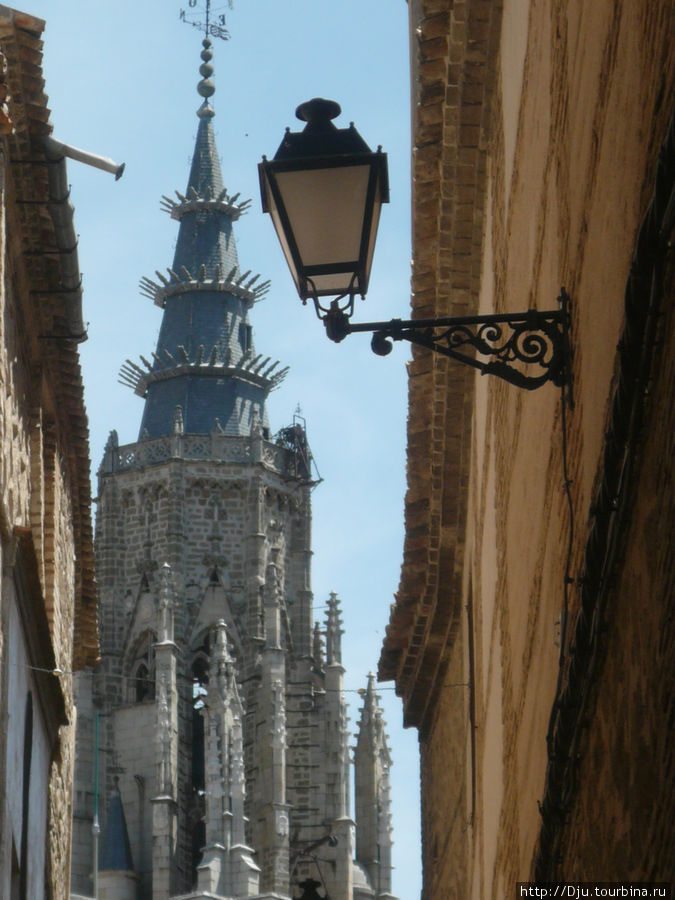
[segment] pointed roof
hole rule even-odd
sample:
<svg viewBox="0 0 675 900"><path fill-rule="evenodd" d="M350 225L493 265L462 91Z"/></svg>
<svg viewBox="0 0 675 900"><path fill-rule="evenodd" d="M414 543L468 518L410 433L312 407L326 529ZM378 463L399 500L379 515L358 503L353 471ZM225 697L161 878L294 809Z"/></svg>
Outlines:
<svg viewBox="0 0 675 900"><path fill-rule="evenodd" d="M133 871L133 864L127 826L117 779L115 776L114 784L109 801L107 823L99 861L99 871Z"/></svg>
<svg viewBox="0 0 675 900"><path fill-rule="evenodd" d="M267 428L265 402L268 392L281 381L288 369L278 369L278 363L255 352L247 312L267 291L270 282L259 282L259 276L240 270L233 226L251 201L239 202L239 194L230 195L224 185L213 127L215 113L208 100L214 94L211 42L207 37L202 41L199 93L204 100L198 110L199 124L186 192L163 198L162 208L180 223L173 263L166 276L157 270L157 279L141 279L141 291L164 310L157 346L151 361L141 356L141 365L127 359L120 372L120 380L146 399L139 440L171 434L176 407L181 407L184 434L208 434L215 428L231 435L248 435L256 422Z"/></svg>
<svg viewBox="0 0 675 900"><path fill-rule="evenodd" d="M361 724L370 724L374 722L380 710L375 684L375 676L373 672L369 672L367 680L367 686L363 694L364 703L363 704L361 718Z"/></svg>
<svg viewBox="0 0 675 900"><path fill-rule="evenodd" d="M241 209L232 203L224 186L213 126L214 111L205 99L198 112L199 123L190 173L185 195L187 202L180 208L178 204L173 205L172 216L180 218L180 227L172 269L179 273L184 268L196 275L204 265L206 275L213 276L216 266L223 275L229 273L235 283L240 274L237 250L231 224L241 215ZM207 207L214 215L200 216Z"/></svg>
<svg viewBox="0 0 675 900"><path fill-rule="evenodd" d="M363 749L370 753L378 753L389 766L391 761L382 709L379 702L380 698L376 692L376 676L371 671L368 675L367 688L359 692L363 698L363 705L361 709L357 735L356 755L360 754Z"/></svg>
<svg viewBox="0 0 675 900"><path fill-rule="evenodd" d="M342 628L342 622L340 602L336 592L330 592L327 608L326 621L326 657L328 665L341 664L342 658L341 637L344 632Z"/></svg>

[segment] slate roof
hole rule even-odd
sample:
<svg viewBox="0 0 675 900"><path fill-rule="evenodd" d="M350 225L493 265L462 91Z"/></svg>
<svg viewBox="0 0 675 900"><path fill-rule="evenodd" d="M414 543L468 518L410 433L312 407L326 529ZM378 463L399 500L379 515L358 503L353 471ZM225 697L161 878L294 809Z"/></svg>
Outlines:
<svg viewBox="0 0 675 900"><path fill-rule="evenodd" d="M116 782L109 798L107 823L99 860L99 871L133 871L133 863L129 838L121 796Z"/></svg>
<svg viewBox="0 0 675 900"><path fill-rule="evenodd" d="M157 346L151 361L141 356L141 365L127 359L120 372L120 380L146 399L139 439L160 437L174 432L177 417L185 434L205 434L217 429L236 436L249 434L254 423L267 427L265 401L268 393L285 375L276 362L255 353L248 311L267 291L269 282L259 282L259 276L240 270L233 225L251 201L239 201L239 194L230 195L224 185L213 129L214 111L208 100L215 88L204 78L197 90L205 98L198 111L199 124L186 192L163 198L162 208L180 223L173 264L166 274L156 271L157 279L143 278L140 290L164 310ZM203 41L202 59L208 63L212 55L208 39Z"/></svg>
<svg viewBox="0 0 675 900"><path fill-rule="evenodd" d="M233 216L231 211L215 209L206 210L195 204L193 209L187 211L181 216L179 233L172 269L179 273L184 266L192 273L198 272L201 266L205 266L207 276L212 276L216 265L220 265L220 270L224 275L234 269L234 277L239 274L238 255L232 227ZM197 197L206 200L219 197L225 191L212 123L213 112L206 100L198 114L200 118L191 169L185 197Z"/></svg>

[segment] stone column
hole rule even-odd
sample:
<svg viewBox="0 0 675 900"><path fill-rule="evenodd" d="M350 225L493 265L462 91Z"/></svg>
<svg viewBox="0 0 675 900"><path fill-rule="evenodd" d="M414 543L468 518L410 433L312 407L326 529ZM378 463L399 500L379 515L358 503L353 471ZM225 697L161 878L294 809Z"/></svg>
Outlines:
<svg viewBox="0 0 675 900"><path fill-rule="evenodd" d="M175 602L171 568L165 563L160 572L160 582L158 612L158 641L155 648L156 692L155 704L157 729L156 736L156 791L152 801L152 835L153 875L152 894L153 900L166 900L174 893L177 879L176 864L177 845L178 737L178 702L176 678L179 650L173 639L174 633L173 611Z"/></svg>
<svg viewBox="0 0 675 900"><path fill-rule="evenodd" d="M342 625L340 605L337 595L333 592L329 596L326 626L326 669L325 750L326 806L325 815L328 820L343 818L349 814L349 765L347 713L343 687L345 669L342 665L341 650Z"/></svg>
<svg viewBox="0 0 675 900"><path fill-rule="evenodd" d="M286 687L285 652L281 645L281 589L276 552L272 550L272 560L267 567L265 589L265 645L262 655L262 678L260 688L258 740L256 744L257 762L262 791L260 795L264 798L259 815L263 819L260 850L262 874L260 890L289 894L289 809L286 796Z"/></svg>
<svg viewBox="0 0 675 900"><path fill-rule="evenodd" d="M294 610L294 641L297 655L302 658L312 654L313 598L311 579L311 564L313 553L311 547L311 489L303 484L297 491L299 496L297 509L294 514L296 520L292 525L290 547L296 574L293 594Z"/></svg>
<svg viewBox="0 0 675 900"><path fill-rule="evenodd" d="M248 632L253 638L264 641L264 631L262 594L265 581L264 573L265 537L264 519L265 489L260 475L256 474L251 480L249 490L250 526L249 533L246 540L246 597L248 616Z"/></svg>
<svg viewBox="0 0 675 900"><path fill-rule="evenodd" d="M359 724L355 754L356 810L356 858L368 871L371 885L378 898L390 898L391 894L391 851L392 847L389 774L391 759L388 749L382 713L375 690L375 676L370 673Z"/></svg>
<svg viewBox="0 0 675 900"><path fill-rule="evenodd" d="M332 591L329 597L326 624L326 700L324 720L325 745L324 749L325 769L325 817L330 823L331 832L337 840L326 847L324 853L334 864L325 871L329 896L352 898L353 888L354 822L349 814L349 740L347 710L344 694L344 668L342 664L341 641L343 632L339 599Z"/></svg>
<svg viewBox="0 0 675 900"><path fill-rule="evenodd" d="M226 625L222 619L216 626L210 666L207 700L203 713L205 719L206 789L206 843L202 862L198 868L198 885L200 890L224 896L248 897L258 893L259 871L252 858L253 851L245 845L244 791L245 787L242 730L242 718L243 710L237 687L234 663L228 649Z"/></svg>

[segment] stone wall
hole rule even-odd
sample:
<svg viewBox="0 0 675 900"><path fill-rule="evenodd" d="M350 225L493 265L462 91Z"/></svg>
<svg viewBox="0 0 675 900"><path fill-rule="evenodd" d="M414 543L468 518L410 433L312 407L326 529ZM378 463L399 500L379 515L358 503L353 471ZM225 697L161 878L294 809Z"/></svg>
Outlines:
<svg viewBox="0 0 675 900"><path fill-rule="evenodd" d="M0 15L0 561L2 565L0 655L0 851L2 862L2 895L48 896L54 900L68 897L74 716L71 682L73 669L96 660L97 644L93 581L87 429L76 340L83 335L64 332L81 311L81 291L64 292L67 276L63 258L50 248L64 246L64 229L72 208L58 222L51 218L50 171L66 176L63 159L47 166L43 139L51 132L41 67L43 21L1 6ZM67 265L77 266L77 255L69 243Z"/></svg>
<svg viewBox="0 0 675 900"><path fill-rule="evenodd" d="M139 654L149 649L149 667L159 639L158 608L160 570L166 562L171 566L178 702L177 799L178 843L174 891L190 889L192 793L190 775L192 748L192 660L205 646L215 622L224 617L245 705L244 750L246 765L246 801L250 823L247 841L260 850L273 846L278 838L266 819L270 801L270 773L265 769L263 753L271 726L266 711L270 703L259 671L268 613L263 602L271 588L269 566L274 563L280 599L281 652L294 662L282 677L282 692L288 691L286 737L293 760L286 774L286 802L291 803L294 835L311 842L322 831L325 785L320 772L324 760L314 760L315 747L321 748L324 711L321 695L313 702L311 685L321 681L311 662L312 615L309 486L292 476L290 452L260 438L248 439L182 435L171 438L174 455L164 460L158 440L108 450L99 476L100 510L96 521L103 664L90 690L101 711L101 828L106 831L105 797L119 776L135 866L141 877L141 889L149 891L153 869L150 801L156 794L155 702L134 703L134 665ZM75 788L79 804L74 858L75 890L89 890L88 862L91 857L91 803L90 796L92 724L82 721L77 743L82 749ZM147 807L146 832L140 835L138 778L143 779ZM270 877L261 854L263 878Z"/></svg>
<svg viewBox="0 0 675 900"><path fill-rule="evenodd" d="M153 704L148 703L118 708L114 712L113 728L118 747L123 748L124 770L119 772L119 788L122 799L128 830L136 852L133 860L136 871L145 873L151 867L152 853L152 834L151 830L152 812L150 801L155 792L156 766L154 758L148 755L148 749L154 746L156 727ZM149 890L150 884L148 879L140 884L142 889ZM106 805L108 798L102 796L102 806Z"/></svg>

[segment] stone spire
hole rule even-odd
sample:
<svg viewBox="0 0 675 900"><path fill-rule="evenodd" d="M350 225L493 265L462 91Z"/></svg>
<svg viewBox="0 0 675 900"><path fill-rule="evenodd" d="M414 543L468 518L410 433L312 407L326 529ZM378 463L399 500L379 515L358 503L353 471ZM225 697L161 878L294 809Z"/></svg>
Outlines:
<svg viewBox="0 0 675 900"><path fill-rule="evenodd" d="M341 612L338 596L335 592L331 592L329 596L326 624L326 659L328 665L341 664L342 660L341 645L341 638L343 634Z"/></svg>
<svg viewBox="0 0 675 900"><path fill-rule="evenodd" d="M328 602L325 627L326 643L324 738L322 759L325 799L325 817L336 840L335 845L326 847L325 854L334 868L336 888L339 884L340 897L353 897L354 822L349 814L350 796L350 783L349 736L347 706L344 690L344 669L341 659L341 643L342 627L340 602L336 593L331 591Z"/></svg>
<svg viewBox="0 0 675 900"><path fill-rule="evenodd" d="M314 664L318 670L322 670L325 665L325 661L323 639L319 622L317 621L314 626L312 645L312 655Z"/></svg>
<svg viewBox="0 0 675 900"><path fill-rule="evenodd" d="M364 700L360 718L354 758L356 790L356 859L368 873L370 882L376 889L376 898L391 898L391 854L392 842L390 782L389 774L391 763L382 711L375 688L375 676L370 672L366 689L363 693Z"/></svg>
<svg viewBox="0 0 675 900"><path fill-rule="evenodd" d="M280 382L288 369L279 369L276 361L255 352L248 312L268 290L269 282L259 282L259 276L240 269L233 226L252 201L241 201L239 193L230 194L224 184L213 129L214 110L209 101L214 92L211 42L207 36L202 42L199 91L203 101L197 112L199 123L186 193L175 192L176 199L164 196L161 207L180 223L173 264L164 274L156 270L156 279L142 278L140 290L164 311L157 346L151 361L142 356L139 364L127 359L120 372L120 380L146 399L139 439L154 438L172 433L174 410L181 406L184 434L209 434L216 424L227 434L247 436L256 417L267 429L265 402L268 392Z"/></svg>
<svg viewBox="0 0 675 900"><path fill-rule="evenodd" d="M253 852L245 843L245 823L244 806L245 780L242 719L244 712L237 685L234 661L228 649L227 629L224 621L220 620L215 627L210 658L208 689L202 714L205 720L206 768L205 802L206 845L203 849L203 859L198 868L198 886L201 891L213 895L242 898L258 894L259 870L253 861Z"/></svg>
<svg viewBox="0 0 675 900"><path fill-rule="evenodd" d="M264 589L264 633L265 639L260 658L260 677L255 727L256 753L260 775L257 781L258 814L251 817L252 845L261 848L257 861L261 868L260 888L262 894L277 892L285 897L289 891L289 807L287 795L287 757L288 743L286 725L286 641L282 639L282 604L284 600L284 591L281 579L279 548L272 548L266 570Z"/></svg>
<svg viewBox="0 0 675 900"><path fill-rule="evenodd" d="M155 709L155 795L152 799L153 863L152 898L156 900L171 896L177 882L179 867L175 842L178 788L178 703L177 682L178 648L174 641L175 586L172 569L167 563L160 569L157 613L159 641L154 645L156 686Z"/></svg>

